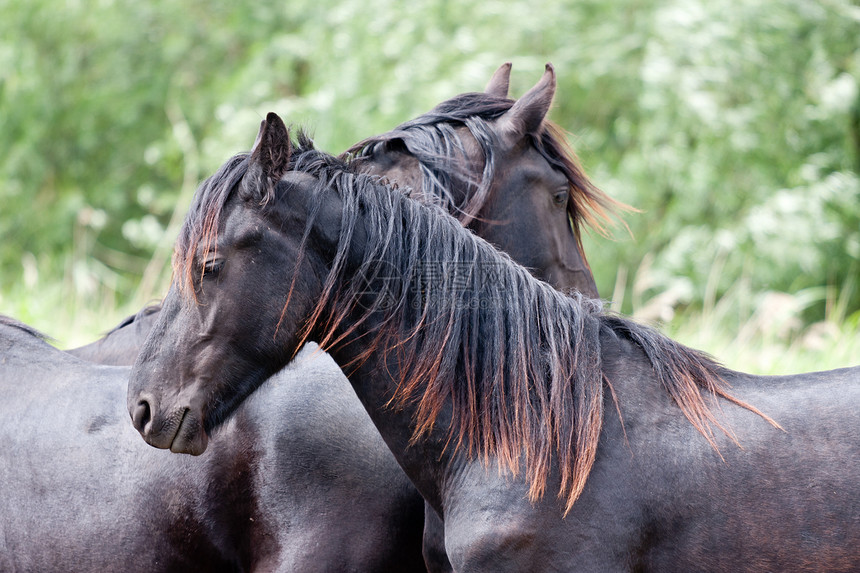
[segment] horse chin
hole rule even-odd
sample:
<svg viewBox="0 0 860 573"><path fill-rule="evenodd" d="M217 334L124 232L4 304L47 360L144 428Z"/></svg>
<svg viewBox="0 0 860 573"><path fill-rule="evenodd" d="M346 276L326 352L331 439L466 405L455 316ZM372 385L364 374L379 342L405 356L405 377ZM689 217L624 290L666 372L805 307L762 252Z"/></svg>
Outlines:
<svg viewBox="0 0 860 573"><path fill-rule="evenodd" d="M205 452L208 445L208 436L204 429L201 417L193 413L191 409L186 409L172 440L169 447L170 451L174 453L184 453L194 455L199 455Z"/></svg>

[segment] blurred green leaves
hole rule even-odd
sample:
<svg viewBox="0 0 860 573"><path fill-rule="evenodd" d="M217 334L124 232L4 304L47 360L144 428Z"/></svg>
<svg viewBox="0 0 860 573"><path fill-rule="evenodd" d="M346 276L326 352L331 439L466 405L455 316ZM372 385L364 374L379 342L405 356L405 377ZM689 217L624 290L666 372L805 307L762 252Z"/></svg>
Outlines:
<svg viewBox="0 0 860 573"><path fill-rule="evenodd" d="M297 0L292 2L71 0L65 2L0 0L0 291L6 299L36 296L48 283L61 285L75 305L148 298L163 291L172 234L196 183L234 153L249 147L265 112L274 111L314 133L319 146L336 154L363 137L385 131L460 92L481 89L498 64L514 61L512 95L520 95L539 78L545 62L553 61L560 79L552 119L572 133L572 142L598 185L644 212L626 217L635 239L620 231L613 242L592 236L586 244L603 296L610 297L620 267L628 271L623 282L642 299L670 291L675 305L701 306L744 280L753 293L851 285L860 268L860 6L848 0L763 2L748 0L489 1ZM860 288L844 306L860 309ZM823 300L809 312L823 316Z"/></svg>

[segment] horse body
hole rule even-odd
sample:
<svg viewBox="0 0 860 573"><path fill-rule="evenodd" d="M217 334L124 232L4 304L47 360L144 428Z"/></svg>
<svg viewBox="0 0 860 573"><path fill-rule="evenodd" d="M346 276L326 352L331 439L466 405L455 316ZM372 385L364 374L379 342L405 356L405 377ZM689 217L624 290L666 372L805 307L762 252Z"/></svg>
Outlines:
<svg viewBox="0 0 860 573"><path fill-rule="evenodd" d="M778 377L760 377L725 371L735 397L755 405L779 422L783 429L776 428L756 414L732 404L712 402L721 423L734 430L741 447L724 434L715 434L718 451L679 413L678 407L656 383L648 360L633 343L606 332L602 337L605 371L615 393L604 395L604 418L597 455L584 490L566 516L563 503L550 493L534 503L528 500L528 483L504 469L496 457L483 462L465 454L449 455L450 443L440 431L410 446L412 409L394 411L386 405L398 382L397 364L369 359L348 378L407 475L444 519L446 551L454 571L854 571L860 555L860 499L856 495L860 456L860 413L851 405L860 400L860 368ZM348 346L331 354L339 364L349 365L365 348ZM546 491L559 492L558 467L553 467ZM436 423L444 429L451 421L446 410ZM379 372L394 372L387 381ZM357 331L357 339L369 334Z"/></svg>
<svg viewBox="0 0 860 573"><path fill-rule="evenodd" d="M849 571L857 568L860 537L860 499L855 495L860 458L860 415L852 405L860 398L860 367L792 376L757 377L735 372L726 375L735 396L755 405L779 422L784 430L775 429L750 412L734 408L724 408L725 425L736 430L740 448L724 438L719 448L723 459L705 447L689 453L679 446L685 437L680 430L663 436L660 453L669 464L653 462L651 484L664 484L662 494L649 500L654 506L655 522L665 524L662 539L678 540L695 550L685 555L668 542L647 558L656 570L664 563L705 564L712 570L766 570ZM681 463L693 464L701 470L689 478ZM677 483L675 491L666 486Z"/></svg>
<svg viewBox="0 0 860 573"><path fill-rule="evenodd" d="M704 356L630 321L603 314L596 303L559 294L470 234L440 210L427 208L363 179L322 168L315 171L301 149L294 158L281 120L272 114L265 121L245 174L219 195L200 194L196 208L219 205L217 244L190 220L177 247L177 276L157 325L138 356L129 384L128 407L136 428L152 446L199 454L207 449L210 433L306 340L318 340L343 369L382 436L413 483L445 521L445 546L455 571L603 571L846 570L860 559L860 509L854 495L858 470L857 414L851 405L860 390L860 368L779 378L757 378L723 369ZM429 255L466 264L472 270L491 264L503 269L494 281L480 283L476 274L445 279L437 292L417 261ZM402 280L389 284L391 268Z"/></svg>
<svg viewBox="0 0 860 573"><path fill-rule="evenodd" d="M442 431L409 446L410 430L403 422L415 418L415 410L392 411L385 404L398 383L396 364L369 359L349 377L354 388L371 413L371 417L411 480L444 518L446 551L454 571L854 571L860 555L860 499L856 494L860 457L860 413L851 405L860 399L860 368L778 377L759 377L733 372L724 373L735 397L755 405L781 424L780 430L749 410L713 400L719 421L736 434L740 447L724 434L715 434L718 451L679 413L678 407L656 383L648 360L635 345L608 332L601 337L606 373L615 393L604 395L604 418L597 455L583 491L566 516L564 503L551 494L560 490L558 467L552 467L546 495L533 504L528 499L528 486L522 475L514 476L492 455L486 463L466 454L449 455L450 445ZM347 348L331 353L339 364L349 365L364 348ZM444 412L436 423L444 429L451 419ZM396 374L384 384L379 373L388 371Z"/></svg>
<svg viewBox="0 0 860 573"><path fill-rule="evenodd" d="M214 571L231 571L230 556L220 554L205 520L195 509L203 506L188 501L199 497L190 485L204 464L166 464L164 455L137 446L138 439L128 428L120 404L128 369L89 365L56 350L17 328L2 326L3 359L0 363L0 380L3 396L2 451L0 467L4 492L0 499L2 522L0 569L7 571L120 571L179 570L197 563ZM183 515L171 515L175 500L182 500ZM153 536L162 536L166 542L159 543Z"/></svg>
<svg viewBox="0 0 860 573"><path fill-rule="evenodd" d="M641 528L651 539L641 541L636 561L650 570L847 571L856 568L860 535L860 501L855 494L860 449L859 414L845 405L860 397L860 368L772 378L756 377L734 372L725 374L734 396L755 405L779 422L783 429L777 429L749 411L724 405L719 419L736 434L740 448L724 435L720 436L718 453L687 425L678 426L672 403L666 401L645 415L623 404L635 404L636 396L648 395L647 376L625 382L617 390L634 463L630 469L637 478L631 485L647 494L638 503ZM594 487L610 485L601 479ZM651 396L652 404L662 396Z"/></svg>
<svg viewBox="0 0 860 573"><path fill-rule="evenodd" d="M622 422L611 395L604 398L605 418L596 459L583 492L563 519L563 505L551 494L532 505L526 500L527 488L521 479L499 474L495 459L486 467L476 462L452 462L456 476L448 479L442 495L449 558L456 571L855 571L860 537L860 501L855 494L860 456L860 414L844 405L860 398L860 372L858 368L769 379L734 373L727 376L736 397L749 401L779 421L785 431L773 427L755 414L733 405L722 404L720 420L734 430L742 449L724 435L718 436L719 453L678 413L677 407L654 382L648 361L626 340L605 341L604 353L624 357L622 361L610 358L606 373L613 383ZM547 491L559 491L555 470ZM845 396L841 406L833 401L833 395ZM614 371L617 363L622 362L623 373Z"/></svg>
<svg viewBox="0 0 860 573"><path fill-rule="evenodd" d="M276 549L237 537L230 545L262 549L243 553L242 563L253 562L256 569L267 570L277 564L289 570L384 570L386 562L400 570L418 569L416 539L420 539L423 502L379 437L341 372L331 360L318 359L305 371L305 361L294 365L289 376L278 373L264 387L281 386L276 397L254 397L254 406L242 406L236 417L245 420L239 429L213 439L215 449L254 447L247 487L256 492L275 486L299 493L274 495L263 505L274 524L265 531L278 530ZM554 77L549 75L520 101L518 116L528 111L530 119L516 129L506 127L514 102L506 98L508 66L502 66L486 92L462 95L385 135L360 143L349 152L353 169L384 176L431 203L439 196L444 207L462 216L461 221L486 236L558 288L597 294L579 243L579 231L591 211L599 214L613 202L594 189L560 142L564 140L543 121L554 92ZM97 342L70 352L82 358L110 364L130 364L159 313L150 307ZM427 565L433 572L450 570L442 543L442 526L435 511L423 512L426 520L424 549ZM205 470L188 479L188 484L222 481L225 477ZM218 510L219 498L212 496L198 502ZM356 476L366 477L364 490L356 486ZM261 511L253 518L258 522L267 515ZM259 428L277 429L267 433Z"/></svg>
<svg viewBox="0 0 860 573"><path fill-rule="evenodd" d="M310 345L293 364L268 381L213 438L211 451L198 459L173 455L145 446L128 422L123 402L129 369L86 363L56 349L16 327L0 324L0 390L3 394L0 465L4 493L0 498L0 568L4 571L363 571L423 570L420 545L422 500L416 495L359 406L344 391L345 380L328 357ZM308 417L327 428L305 424Z"/></svg>

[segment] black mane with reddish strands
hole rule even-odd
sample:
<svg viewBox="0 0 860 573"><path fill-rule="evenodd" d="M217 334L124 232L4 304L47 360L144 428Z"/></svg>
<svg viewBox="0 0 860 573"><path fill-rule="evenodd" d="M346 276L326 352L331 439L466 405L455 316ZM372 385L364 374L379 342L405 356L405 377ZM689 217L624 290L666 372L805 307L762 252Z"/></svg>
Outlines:
<svg viewBox="0 0 860 573"><path fill-rule="evenodd" d="M374 354L397 359L402 376L392 401L416 407L414 440L433 430L443 406L451 404L453 415L447 438L453 448L486 459L493 458L516 474L523 465L532 500L542 496L552 464L557 463L561 473L560 495L568 512L582 491L596 456L603 419L604 375L600 331L609 330L636 343L653 366L657 379L689 420L715 448L713 425L724 431L704 399L703 393L718 395L758 413L753 407L733 399L722 376L723 369L706 355L683 346L649 328L603 311L600 302L560 293L469 232L437 204L425 205L381 183L378 177L356 174L343 161L314 149L308 138L301 136L293 151L290 170L307 172L318 179L308 213L319 213L319 204L336 192L343 207L339 242L317 306L305 323L304 337L316 339L323 349L334 350L359 331L364 335L359 362ZM237 155L200 187L182 231L174 259L176 276L191 279L199 247L213 244L222 208L247 169L248 155ZM360 261L350 260L348 254L356 247L355 228L365 231ZM270 189L262 201L265 209L283 198ZM457 272L440 274L428 262L453 265ZM493 280L483 280L482 269L494 268ZM308 220L305 235L306 240L314 220Z"/></svg>
<svg viewBox="0 0 860 573"><path fill-rule="evenodd" d="M422 174L422 195L437 199L449 213L455 213L463 226L478 217L489 197L489 189L496 167L496 149L498 142L489 122L500 117L515 104L513 100L481 92L461 94L438 105L433 110L403 124L389 132L366 139L352 146L342 156L351 163L359 164L393 140L400 140L418 161ZM529 136L535 149L552 165L565 175L569 183L568 214L582 259L587 262L581 243L582 227L591 228L605 236L612 217L618 210L633 210L629 207L611 198L595 186L585 173L577 156L566 140L564 130L548 120L544 120L539 134ZM457 131L458 127L466 127L480 147L484 160L482 177L476 181L465 181L471 190L461 198L452 195L453 177L462 177L475 171L461 166L466 160L464 145Z"/></svg>

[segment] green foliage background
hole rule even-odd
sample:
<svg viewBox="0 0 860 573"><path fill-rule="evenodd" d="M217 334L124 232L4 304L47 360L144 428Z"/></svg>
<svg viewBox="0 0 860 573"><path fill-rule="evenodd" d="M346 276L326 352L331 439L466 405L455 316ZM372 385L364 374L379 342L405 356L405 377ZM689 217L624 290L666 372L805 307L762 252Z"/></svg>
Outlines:
<svg viewBox="0 0 860 573"><path fill-rule="evenodd" d="M165 290L171 241L196 184L232 154L250 146L261 118L270 110L312 131L319 146L336 154L363 137L387 130L459 92L480 90L498 65L514 62L512 95L519 95L539 79L545 62L554 63L560 80L551 118L565 128L595 182L614 197L642 211L624 218L633 236L621 228L611 240L591 235L586 246L601 292L619 308L650 319L679 320L692 312L721 317L721 328L743 329L775 291L789 293L793 316L807 325L826 319L857 339L860 297L860 3L848 0L762 2L754 0L536 0L516 3L487 0L326 0L258 1L0 0L0 309L71 343L83 343Z"/></svg>

